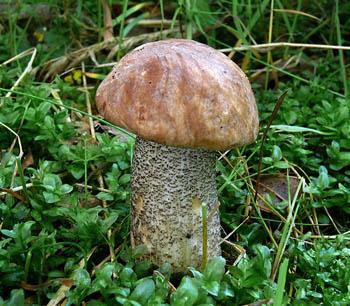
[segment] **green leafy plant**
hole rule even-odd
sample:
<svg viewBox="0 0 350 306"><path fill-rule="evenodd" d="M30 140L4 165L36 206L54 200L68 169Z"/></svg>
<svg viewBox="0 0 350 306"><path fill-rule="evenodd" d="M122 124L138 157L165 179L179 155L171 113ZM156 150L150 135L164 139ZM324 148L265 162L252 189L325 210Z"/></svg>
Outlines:
<svg viewBox="0 0 350 306"><path fill-rule="evenodd" d="M252 303L282 305L349 305L350 262L349 239L350 189L350 115L348 65L347 51L335 48L350 45L348 12L350 8L348 1L290 2L282 0L239 1L104 1L111 16L115 40L103 41L105 28L102 1L8 1L0 10L0 305L46 305L50 301L67 305L243 305ZM261 136L265 130L281 94L289 90L267 133L263 145L260 137L257 142L247 147L217 154L217 182L222 230L222 257L214 258L198 270L189 267L187 275L173 275L169 264L156 267L139 260L146 246L133 249L129 234L130 175L133 149L133 135L121 130L99 118L94 103L96 88L110 69L104 65L116 60L141 43L170 37L196 39L226 53L243 69L251 80L259 110ZM278 186L266 184L264 177L278 178ZM255 200L259 162L261 167L259 192ZM262 144L264 153L260 162L258 153ZM258 46L271 41L274 45Z"/></svg>

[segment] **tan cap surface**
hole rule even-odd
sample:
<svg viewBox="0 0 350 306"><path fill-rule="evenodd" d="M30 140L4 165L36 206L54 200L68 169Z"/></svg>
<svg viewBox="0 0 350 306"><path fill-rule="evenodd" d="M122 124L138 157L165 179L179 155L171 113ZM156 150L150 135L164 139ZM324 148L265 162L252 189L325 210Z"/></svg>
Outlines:
<svg viewBox="0 0 350 306"><path fill-rule="evenodd" d="M213 150L223 150L252 143L256 138L258 131L258 113L253 93L247 77L237 65L225 55L206 45L191 40L177 39L170 39L145 44L135 49L123 57L101 84L97 91L96 98L97 108L106 120L135 134L145 139L167 145L188 148L205 148Z"/></svg>

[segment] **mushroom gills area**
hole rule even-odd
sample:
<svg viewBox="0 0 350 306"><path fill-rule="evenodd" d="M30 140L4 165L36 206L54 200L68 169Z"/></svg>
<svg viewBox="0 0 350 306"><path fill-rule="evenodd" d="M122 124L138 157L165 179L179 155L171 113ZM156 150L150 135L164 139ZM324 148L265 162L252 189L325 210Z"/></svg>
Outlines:
<svg viewBox="0 0 350 306"><path fill-rule="evenodd" d="M216 156L215 152L203 149L187 149L162 145L137 137L134 150L132 170L131 187L132 191L131 202L132 227L131 232L133 242L135 246L142 244L146 245L148 251L142 259L146 260L157 265L167 262L171 264L174 272L184 272L188 266L199 268L202 262L202 210L201 203L205 202L207 206L207 216L211 213L218 201L216 190ZM208 258L221 255L221 250L218 245L220 241L220 223L218 211L216 211L208 223Z"/></svg>

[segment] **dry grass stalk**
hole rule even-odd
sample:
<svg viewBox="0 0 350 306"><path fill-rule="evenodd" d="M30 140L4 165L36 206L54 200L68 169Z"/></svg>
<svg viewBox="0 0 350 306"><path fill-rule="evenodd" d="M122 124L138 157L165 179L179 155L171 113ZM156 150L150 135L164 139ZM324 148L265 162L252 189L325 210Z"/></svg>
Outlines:
<svg viewBox="0 0 350 306"><path fill-rule="evenodd" d="M220 245L224 242L228 242L228 240L242 225L246 223L245 222L249 220L250 217L248 217L244 219L236 228L223 238L222 239L220 243L218 244Z"/></svg>
<svg viewBox="0 0 350 306"><path fill-rule="evenodd" d="M82 61L83 84L85 94L85 98L87 107L87 111L91 116L92 112L91 105L90 101L89 94L87 87L87 82L85 72L85 65ZM90 132L93 139L96 140L96 135L93 120L91 117L88 118L89 122ZM104 190L104 183L102 175L100 171L99 170L97 180L98 178L99 187ZM114 251L112 246L110 245L109 250L110 248L110 257L112 262L114 261L115 257ZM108 239L111 240L112 232L110 228L107 233ZM103 207L107 209L107 201L103 199ZM94 172L95 170L95 166L91 163L91 167ZM104 217L104 219L108 217L105 212ZM116 275L114 271L113 274L114 278L116 278Z"/></svg>
<svg viewBox="0 0 350 306"><path fill-rule="evenodd" d="M107 0L102 0L102 3L104 15L103 21L104 19L104 41L106 41L112 38L113 38L113 32L112 17L110 9L108 3L105 1Z"/></svg>
<svg viewBox="0 0 350 306"><path fill-rule="evenodd" d="M21 191L23 190L23 186L17 186L19 187L14 187L10 189L9 190L13 192ZM0 197L7 195L10 192L4 192L6 191L0 193ZM25 185L27 189L28 188L30 188L34 185L31 183L29 183Z"/></svg>
<svg viewBox="0 0 350 306"><path fill-rule="evenodd" d="M112 49L107 58L109 60L114 57L118 50L118 37L111 38L112 39L95 44L70 53L65 55L58 58L52 59L45 63L43 69L40 71L39 78L45 81L53 79L55 75L62 73L62 72L77 66L84 60L90 57L90 53L96 53L106 49L112 48ZM143 34L135 36L129 38L125 38L121 45L121 48L128 50L140 44L157 40L164 36L168 36L175 33L179 33L179 28L175 28L173 29L165 30L152 33ZM39 71L39 66L32 70L34 74Z"/></svg>
<svg viewBox="0 0 350 306"><path fill-rule="evenodd" d="M275 9L272 11L277 12L285 12L285 13L301 15L307 17L317 20L318 22L322 22L323 21L319 18L313 15L300 11L289 9Z"/></svg>
<svg viewBox="0 0 350 306"><path fill-rule="evenodd" d="M145 27L149 27L151 28L163 26L164 27L169 27L172 25L173 21L173 20L152 19L151 19L142 19L136 23L136 25ZM132 23L135 19L136 18L131 18L125 21L127 22L124 23L128 24ZM179 25L179 21L176 20L174 23L175 27Z"/></svg>
<svg viewBox="0 0 350 306"><path fill-rule="evenodd" d="M89 185L86 186L86 188L91 190L93 189L97 189L99 191L108 193L112 193L112 191L108 189L96 187ZM74 186L82 188L85 188L85 184L77 183L75 183Z"/></svg>
<svg viewBox="0 0 350 306"><path fill-rule="evenodd" d="M327 45L319 44L310 44L298 43L280 42L276 42L274 43L269 43L246 46L243 45L239 47L228 48L218 49L220 51L225 53L233 51L259 50L261 52L267 52L275 48L285 47L304 48L324 49L335 50L350 50L350 46Z"/></svg>
<svg viewBox="0 0 350 306"><path fill-rule="evenodd" d="M11 91L15 89L20 83L25 76L26 75L32 70L32 65L37 53L37 49L35 48L31 48L17 55L1 64L0 67L4 66L8 64L21 58L31 54L32 55L25 69L21 75L16 81L14 85L12 86L10 90L5 96L6 97L10 97L12 93ZM3 104L0 104L0 108L2 105Z"/></svg>
<svg viewBox="0 0 350 306"><path fill-rule="evenodd" d="M48 306L65 305L67 301L67 299L65 299L65 292L71 290L69 289L73 286L71 285L65 285L65 284L61 286L56 293L54 298L50 300L48 304L46 305ZM79 262L79 266L75 271L75 272L81 269L85 266L85 260L83 259ZM88 261L97 248L96 245L87 255L87 259ZM64 299L66 300L62 302L62 303L60 302Z"/></svg>

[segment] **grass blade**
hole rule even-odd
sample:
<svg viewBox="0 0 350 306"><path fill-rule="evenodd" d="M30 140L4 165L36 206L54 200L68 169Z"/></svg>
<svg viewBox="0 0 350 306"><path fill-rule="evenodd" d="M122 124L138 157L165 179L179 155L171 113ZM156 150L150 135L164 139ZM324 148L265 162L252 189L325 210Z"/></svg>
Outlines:
<svg viewBox="0 0 350 306"><path fill-rule="evenodd" d="M290 198L289 200L289 213L287 218L287 222L285 224L283 228L282 236L280 241L275 259L273 265L270 278L273 282L274 281L278 267L289 239L292 229L294 225L295 219L296 218L300 203L296 205L296 201L304 181L305 180L301 179L298 185L293 201L292 202ZM288 185L288 193L290 197L290 186ZM295 211L294 210L295 204L296 206ZM289 184L289 180L288 179L288 184Z"/></svg>
<svg viewBox="0 0 350 306"><path fill-rule="evenodd" d="M23 193L28 204L30 200L26 186L25 178L24 177L23 168L21 162L20 157L17 157L16 160L17 167L21 182L23 189Z"/></svg>
<svg viewBox="0 0 350 306"><path fill-rule="evenodd" d="M281 306L283 302L283 297L286 280L286 278L288 270L288 263L289 261L286 257L280 267L278 276L278 280L276 294L274 300L273 306Z"/></svg>
<svg viewBox="0 0 350 306"><path fill-rule="evenodd" d="M203 257L202 260L202 269L204 269L207 263L207 242L208 238L207 221L207 208L206 203L202 203L202 220L203 232L202 237L203 235L202 248Z"/></svg>
<svg viewBox="0 0 350 306"><path fill-rule="evenodd" d="M119 43L117 55L117 61L119 61L121 56L121 49L123 39L124 27L125 21L127 14L128 0L125 0L123 3L123 11L121 16L121 22L120 20L121 26L120 24L119 39Z"/></svg>
<svg viewBox="0 0 350 306"><path fill-rule="evenodd" d="M341 75L343 80L344 88L344 92L346 99L348 96L348 86L346 76L346 72L344 60L343 55L343 51L341 50L339 50L339 58L341 69ZM338 45L342 46L342 40L340 27L339 14L339 0L336 0L336 10L335 15L336 29L337 39Z"/></svg>

